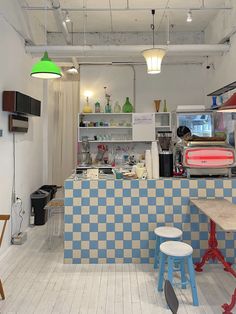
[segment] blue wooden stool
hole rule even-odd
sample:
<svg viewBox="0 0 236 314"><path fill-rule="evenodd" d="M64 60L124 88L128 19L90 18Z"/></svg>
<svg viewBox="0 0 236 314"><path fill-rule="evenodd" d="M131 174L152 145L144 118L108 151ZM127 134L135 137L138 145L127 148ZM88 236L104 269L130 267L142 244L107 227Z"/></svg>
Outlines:
<svg viewBox="0 0 236 314"><path fill-rule="evenodd" d="M179 229L175 227L166 226L163 226L155 228L154 232L156 236L155 254L154 259L154 269L158 268L159 260L160 245L164 242L166 241L173 240L180 240L181 237L183 233L182 230Z"/></svg>
<svg viewBox="0 0 236 314"><path fill-rule="evenodd" d="M168 279L172 285L173 283L173 279L174 263L176 262L180 263L181 280L181 284L182 288L186 288L186 283L189 282L191 286L193 303L194 307L199 305L196 285L195 278L195 272L193 266L192 256L193 248L189 245L185 243L178 241L168 241L160 244L160 266L158 284L158 291L163 291L163 283L165 268L165 263L167 258L168 264ZM189 280L186 279L185 270L185 262L187 261L189 276Z"/></svg>

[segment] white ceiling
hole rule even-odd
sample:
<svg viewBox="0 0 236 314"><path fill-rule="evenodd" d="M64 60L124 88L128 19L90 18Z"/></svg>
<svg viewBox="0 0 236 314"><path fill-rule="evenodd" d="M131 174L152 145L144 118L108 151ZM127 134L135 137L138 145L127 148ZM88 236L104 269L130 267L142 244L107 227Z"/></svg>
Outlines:
<svg viewBox="0 0 236 314"><path fill-rule="evenodd" d="M166 44L167 34L168 14L169 18L170 32L171 44L195 44L204 43L204 31L210 22L221 10L216 10L216 8L231 7L231 0L112 0L59 0L63 16L65 16L67 9L72 22L67 24L69 32L74 32L73 41L74 45L117 45L148 45L152 42L150 25L152 21L151 9L156 9L155 22L155 43L162 44ZM62 30L56 22L55 15L55 10L52 9L51 0L19 0L24 10L32 27L41 27L41 31L45 26L45 12L46 14L46 28L48 33L48 44L52 46L61 46L67 44L62 34ZM124 56L118 53L114 53L110 56L99 53L95 56L87 52L73 55L81 62L144 62L143 57L128 53ZM203 63L206 59L206 54L202 54L198 56L166 56L164 62L171 63ZM50 52L50 55L60 61L71 62L71 57L61 54L57 55ZM43 34L40 40L34 38L34 45L42 45L46 42ZM188 24L186 20L189 9L192 10L193 21ZM45 11L45 2L49 9Z"/></svg>
<svg viewBox="0 0 236 314"><path fill-rule="evenodd" d="M126 9L128 4L130 9L150 8L165 8L168 2L170 24L174 25L174 31L187 32L199 32L204 30L207 26L209 22L219 11L215 10L193 10L201 7L202 0L155 0L110 0L111 5L111 9ZM73 28L74 32L111 32L113 29L113 32L149 32L152 19L150 10L140 10L134 11L112 11L112 28L111 25L111 16L109 11L104 12L98 11L88 12L68 11L73 24ZM67 9L81 9L84 7L88 9L109 9L109 0L60 0L62 10ZM156 30L161 31L165 31L167 27L167 23L166 18L163 18L164 10L156 10L155 22ZM59 32L57 27L53 12L48 10L47 15L47 28L48 32ZM30 20L35 19L39 20L40 24L44 25L44 10L26 10ZM204 0L205 7L223 7L229 3L229 1L219 0ZM25 5L31 7L44 7L46 1L42 0L24 0ZM192 23L186 23L187 8L192 8L193 19ZM183 8L183 10L171 10L171 8ZM51 6L49 0L47 5Z"/></svg>

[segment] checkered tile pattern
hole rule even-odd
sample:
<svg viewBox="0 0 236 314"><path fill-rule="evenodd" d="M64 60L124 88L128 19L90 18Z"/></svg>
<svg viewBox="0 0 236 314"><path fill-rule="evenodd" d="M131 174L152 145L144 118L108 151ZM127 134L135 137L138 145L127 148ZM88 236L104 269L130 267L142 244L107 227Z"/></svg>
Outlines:
<svg viewBox="0 0 236 314"><path fill-rule="evenodd" d="M122 180L74 181L69 179L65 181L65 248L64 259L65 263L153 263L155 238L153 230L158 226L166 225L178 227L183 230L183 240L194 247L194 261L198 260L207 246L208 232L208 218L193 206L189 206L189 198L193 197L212 198L225 198L236 204L236 179L175 179L145 180ZM229 261L234 262L236 255L236 234L217 231L219 246Z"/></svg>

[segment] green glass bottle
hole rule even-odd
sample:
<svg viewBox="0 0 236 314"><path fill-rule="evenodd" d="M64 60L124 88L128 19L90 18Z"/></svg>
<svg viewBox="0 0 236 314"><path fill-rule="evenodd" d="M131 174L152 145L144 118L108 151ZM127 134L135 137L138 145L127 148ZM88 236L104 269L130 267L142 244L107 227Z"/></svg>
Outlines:
<svg viewBox="0 0 236 314"><path fill-rule="evenodd" d="M122 110L124 113L128 113L133 112L133 107L129 100L129 97L126 97L126 101L123 106L122 109Z"/></svg>

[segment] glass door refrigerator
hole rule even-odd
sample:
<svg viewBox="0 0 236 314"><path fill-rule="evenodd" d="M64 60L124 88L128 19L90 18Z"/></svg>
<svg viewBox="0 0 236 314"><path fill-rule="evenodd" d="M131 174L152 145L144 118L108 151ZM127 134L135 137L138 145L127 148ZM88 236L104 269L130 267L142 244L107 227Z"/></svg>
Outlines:
<svg viewBox="0 0 236 314"><path fill-rule="evenodd" d="M195 135L203 137L207 137L214 136L214 121L213 112L209 111L206 111L202 112L176 112L176 116L177 128L180 126L185 126L189 128L193 136L194 135Z"/></svg>

